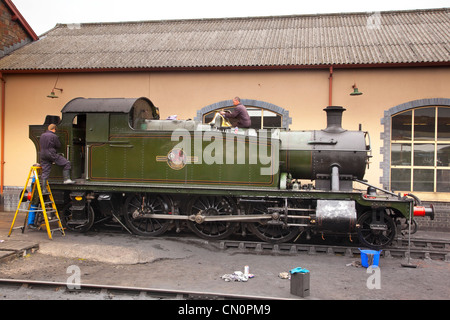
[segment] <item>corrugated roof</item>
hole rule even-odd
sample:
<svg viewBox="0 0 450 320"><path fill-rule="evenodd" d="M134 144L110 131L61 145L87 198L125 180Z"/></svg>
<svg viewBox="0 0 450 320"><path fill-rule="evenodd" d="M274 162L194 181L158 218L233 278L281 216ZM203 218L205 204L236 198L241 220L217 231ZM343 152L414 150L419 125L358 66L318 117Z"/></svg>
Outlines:
<svg viewBox="0 0 450 320"><path fill-rule="evenodd" d="M0 70L104 69L205 68L256 67L293 67L331 65L402 64L407 63L448 63L450 55L450 8L440 9L370 13L331 14L217 19L151 21L114 23L94 23L75 25L58 25L38 40L0 59Z"/></svg>

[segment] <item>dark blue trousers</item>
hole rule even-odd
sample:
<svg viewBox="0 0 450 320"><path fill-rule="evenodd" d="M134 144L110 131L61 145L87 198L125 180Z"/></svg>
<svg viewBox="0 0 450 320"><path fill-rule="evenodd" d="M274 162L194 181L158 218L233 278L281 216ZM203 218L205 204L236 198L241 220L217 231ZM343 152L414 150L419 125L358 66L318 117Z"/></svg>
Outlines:
<svg viewBox="0 0 450 320"><path fill-rule="evenodd" d="M70 170L71 166L70 161L69 161L61 155L57 155L55 160L53 161L49 161L45 159L41 159L42 176L41 179L45 179L46 180L49 178L53 162L57 165L63 167L63 170Z"/></svg>

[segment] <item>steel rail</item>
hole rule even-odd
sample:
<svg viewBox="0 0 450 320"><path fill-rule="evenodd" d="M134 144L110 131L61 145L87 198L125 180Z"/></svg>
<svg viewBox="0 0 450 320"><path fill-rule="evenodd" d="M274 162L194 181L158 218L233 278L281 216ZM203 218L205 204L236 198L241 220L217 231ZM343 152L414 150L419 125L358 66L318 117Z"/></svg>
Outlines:
<svg viewBox="0 0 450 320"><path fill-rule="evenodd" d="M327 254L337 254L344 255L348 257L361 254L359 248L355 246L322 245L312 244L302 244L288 243L274 244L265 242L232 240L222 240L220 241L210 241L209 243L223 250L232 249L243 251L252 251L256 253L269 252L273 254L297 254L301 253L316 254L324 253ZM405 243L406 239L401 239L402 241L398 244L384 248L380 255L387 258L394 257L403 258L407 258L409 253L411 258L415 258L450 261L450 242L443 240L431 240L431 243L439 243L441 247L433 247L416 244L430 243L430 240L422 239L415 239L411 242L415 244L408 251L408 247Z"/></svg>
<svg viewBox="0 0 450 320"><path fill-rule="evenodd" d="M411 247L421 248L434 249L439 249L448 250L450 253L450 240L437 239L417 238L412 238L410 239L411 243ZM394 245L401 246L407 246L408 244L408 239L399 237L393 241Z"/></svg>
<svg viewBox="0 0 450 320"><path fill-rule="evenodd" d="M77 293L97 292L98 295L106 295L110 294L115 295L135 296L142 300L151 299L184 300L196 299L209 300L297 300L295 299L266 296L244 295L227 293L213 292L206 292L182 290L154 288L126 286L122 286L98 284L89 284L81 283L76 285L72 283L22 279L0 279L0 286L17 286L31 290L39 290L39 288L54 288L56 292L61 293L61 289L64 289L66 294Z"/></svg>
<svg viewBox="0 0 450 320"><path fill-rule="evenodd" d="M253 251L257 253L263 252L267 253L271 251L275 254L282 253L288 253L292 254L303 253L335 253L349 256L360 253L357 244L353 245L328 245L305 243L297 243L294 241L277 244L261 241L255 238L248 240L237 238L238 240L231 239L217 240L206 240L186 234L183 236L178 233L171 235L167 234L157 237L163 239L183 241L188 241L206 246L212 246L216 249L239 249L248 252ZM411 237L411 257L438 259L450 262L450 239L437 239L417 238ZM391 245L382 249L381 256L392 257L407 257L408 243L408 238L405 236L397 236L393 241Z"/></svg>

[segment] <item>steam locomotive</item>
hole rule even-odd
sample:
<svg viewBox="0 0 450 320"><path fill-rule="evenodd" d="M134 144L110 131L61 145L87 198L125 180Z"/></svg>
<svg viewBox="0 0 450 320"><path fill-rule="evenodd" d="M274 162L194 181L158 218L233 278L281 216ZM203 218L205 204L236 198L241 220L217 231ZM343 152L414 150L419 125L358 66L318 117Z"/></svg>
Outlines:
<svg viewBox="0 0 450 320"><path fill-rule="evenodd" d="M161 120L158 109L147 97L135 98L76 98L67 103L62 110L62 117L48 115L43 125L29 125L29 137L34 143L39 161L39 138L51 122L58 125L57 134L63 146L60 151L72 164L71 178L75 180L75 184L62 184L62 168L53 165L49 183L65 228L83 233L97 223L113 220L134 234L145 236L158 236L171 229L178 231L188 228L200 237L211 240L224 239L239 231L244 234L249 232L266 242L279 243L295 240L302 232L307 235L331 233L352 236L357 234L363 245L373 248L388 246L411 215L434 217L434 207L424 207L414 195L398 195L371 185L362 179L371 154L370 139L367 132L346 130L341 127L343 107L331 106L324 109L327 114L327 127L322 130L303 131L235 129L218 112L209 124L190 120ZM353 189L355 183L364 185L364 191Z"/></svg>

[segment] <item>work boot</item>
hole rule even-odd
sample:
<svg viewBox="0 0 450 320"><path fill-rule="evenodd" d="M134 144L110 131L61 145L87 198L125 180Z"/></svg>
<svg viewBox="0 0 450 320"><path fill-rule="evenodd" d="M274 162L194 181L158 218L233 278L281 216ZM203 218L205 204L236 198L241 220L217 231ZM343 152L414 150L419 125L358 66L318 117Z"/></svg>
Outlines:
<svg viewBox="0 0 450 320"><path fill-rule="evenodd" d="M42 179L41 182L41 191L43 195L45 195L49 194L47 187L47 181L46 179Z"/></svg>
<svg viewBox="0 0 450 320"><path fill-rule="evenodd" d="M76 182L72 180L70 178L70 171L68 170L64 170L63 173L64 184L73 184Z"/></svg>

